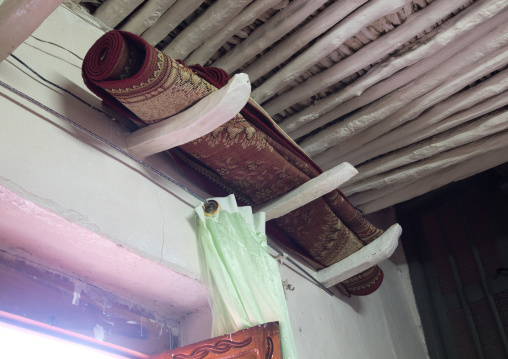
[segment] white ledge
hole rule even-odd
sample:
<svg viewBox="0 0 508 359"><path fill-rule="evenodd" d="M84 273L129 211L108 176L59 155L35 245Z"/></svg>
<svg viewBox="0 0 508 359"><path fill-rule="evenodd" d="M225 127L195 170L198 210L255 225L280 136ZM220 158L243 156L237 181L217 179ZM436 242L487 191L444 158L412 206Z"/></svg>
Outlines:
<svg viewBox="0 0 508 359"><path fill-rule="evenodd" d="M344 162L314 178L308 181L302 185L287 193L279 197L265 203L254 208L254 212L265 212L266 216L266 221L280 217L332 191L351 178L359 172L350 164Z"/></svg>
<svg viewBox="0 0 508 359"><path fill-rule="evenodd" d="M148 126L133 133L126 140L128 150L135 156L144 157L170 149L198 138L208 133L233 118L246 104L250 95L250 83L247 74L236 74L226 86L207 96L185 111L153 125ZM344 162L312 179L295 189L271 201L255 207L253 212L265 212L267 221L284 215L332 191L359 173L351 164ZM331 287L387 259L394 251L397 246L399 237L401 233L401 227L397 224L388 229L382 236L364 248L341 261L329 267L313 273L316 278L327 287Z"/></svg>
<svg viewBox="0 0 508 359"><path fill-rule="evenodd" d="M398 224L394 224L382 235L366 246L339 262L317 272L317 280L326 287L331 287L343 281L356 275L373 266L378 264L387 259L393 254L398 244L398 240L402 232L402 227Z"/></svg>
<svg viewBox="0 0 508 359"><path fill-rule="evenodd" d="M131 154L143 158L172 148L194 140L214 130L236 116L248 101L251 89L249 79L246 74L236 74L227 85L205 97L188 109L169 118L136 131L127 137L126 142L128 150Z"/></svg>

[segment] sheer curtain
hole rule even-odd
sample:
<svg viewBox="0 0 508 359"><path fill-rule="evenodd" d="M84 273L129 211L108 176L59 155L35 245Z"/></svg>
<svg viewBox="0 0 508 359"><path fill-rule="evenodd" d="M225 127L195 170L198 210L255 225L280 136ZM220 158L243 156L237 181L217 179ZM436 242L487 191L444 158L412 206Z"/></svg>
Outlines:
<svg viewBox="0 0 508 359"><path fill-rule="evenodd" d="M280 276L278 264L268 252L266 236L264 232L265 222L264 213L252 214L252 207L238 207L234 195L223 198L213 198L219 205L219 210L213 215L206 214L202 206L195 208L198 215L198 234L203 277L208 286L209 297L213 318L212 336L217 336L265 323L275 321L279 321L283 359L294 359L298 358L292 333L283 289Z"/></svg>

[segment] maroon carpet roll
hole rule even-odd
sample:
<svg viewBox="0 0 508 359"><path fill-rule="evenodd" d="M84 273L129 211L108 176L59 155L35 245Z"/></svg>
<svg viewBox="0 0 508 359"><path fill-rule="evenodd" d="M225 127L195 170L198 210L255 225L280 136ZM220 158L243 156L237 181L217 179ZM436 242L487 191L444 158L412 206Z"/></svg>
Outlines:
<svg viewBox="0 0 508 359"><path fill-rule="evenodd" d="M205 136L169 151L174 160L196 181L215 197L233 193L239 202L245 205L259 204L280 196L322 173L318 166L282 131L258 104L251 99L243 110L234 118ZM189 107L205 96L226 84L230 77L221 69L197 66L186 67L181 61L172 60L136 35L121 31L111 31L100 38L88 52L83 62L83 77L87 86L107 104L142 126L148 125L167 118ZM317 269L331 265L345 258L380 236L382 232L363 218L339 191L335 190L284 216L267 223L267 233L285 246L304 257ZM371 293L379 287L383 278L383 272L376 266L340 284L339 288L347 295L365 295Z"/></svg>

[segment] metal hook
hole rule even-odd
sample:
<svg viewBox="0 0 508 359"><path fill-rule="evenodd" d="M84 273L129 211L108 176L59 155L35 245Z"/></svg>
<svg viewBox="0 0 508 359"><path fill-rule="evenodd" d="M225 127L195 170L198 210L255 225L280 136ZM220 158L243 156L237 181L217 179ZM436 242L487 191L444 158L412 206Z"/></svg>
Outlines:
<svg viewBox="0 0 508 359"><path fill-rule="evenodd" d="M219 205L217 201L213 200L208 200L207 202L203 204L203 209L205 213L206 216L211 216L215 215L218 211L219 209Z"/></svg>

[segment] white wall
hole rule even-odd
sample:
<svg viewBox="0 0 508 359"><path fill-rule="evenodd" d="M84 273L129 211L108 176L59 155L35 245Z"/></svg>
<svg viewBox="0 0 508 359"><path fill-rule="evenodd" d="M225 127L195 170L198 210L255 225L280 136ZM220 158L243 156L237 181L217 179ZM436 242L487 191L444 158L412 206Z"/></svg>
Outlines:
<svg viewBox="0 0 508 359"><path fill-rule="evenodd" d="M33 195L45 201L45 206L95 232L134 249L138 253L166 264L193 277L197 277L199 271L194 243L183 239L194 236L193 212L185 200L197 205L198 201L178 193L185 201L181 200L166 190L155 185L148 172L130 160L83 134L61 121L16 96L2 90L5 96L0 99L2 111L2 129L0 139L5 146L0 164L1 184L16 191L23 190L25 195ZM86 107L73 98L35 78L11 58L0 64L0 75L3 81L63 114L117 145L122 146L126 130L99 113ZM30 38L14 54L45 77L100 107L100 101L89 93L83 83L80 69L81 61L65 51ZM34 34L39 38L61 44L82 57L102 32L80 19L61 6ZM20 116L20 107L10 99L29 108ZM171 171L166 165L162 170Z"/></svg>
<svg viewBox="0 0 508 359"><path fill-rule="evenodd" d="M292 327L300 358L426 358L425 347L414 323L406 295L401 287L401 281L395 266L388 262L381 265L385 275L385 281L378 291L366 297L338 298L332 297L308 281L300 279L298 275L284 267L281 273L283 279L287 279L296 288L291 292L287 292L288 305L292 322Z"/></svg>
<svg viewBox="0 0 508 359"><path fill-rule="evenodd" d="M109 149L20 97L0 87L0 200L0 246L19 253L27 253L50 266L63 265L78 273L81 264L82 274L89 276L90 268L104 267L103 271L94 272L94 279L104 282L95 284L109 287L116 284L115 290L126 290L136 281L157 287L159 291L168 290L186 292L195 296L190 300L183 300L168 311L173 318L178 318L190 311L189 304L202 305L206 303L205 291L200 279L195 233L195 219L192 207L200 202L173 187L171 192L158 184L171 187L165 180L153 178L144 168ZM42 82L11 58L0 63L0 79L121 147L127 131L101 114L83 105L69 95ZM82 81L80 67L81 61L71 54L55 46L29 38L14 54L45 77L101 108L101 102L87 91ZM34 34L38 38L60 44L82 57L90 47L103 33L61 6ZM170 166L167 156L162 155L149 160L157 167L181 180ZM142 259L148 260L166 270L163 275L152 276L151 282L139 275L150 272ZM106 277L127 270L124 284ZM153 311L166 304L164 300L153 304ZM117 261L105 263L106 254ZM99 255L89 254L89 249L94 249Z"/></svg>
<svg viewBox="0 0 508 359"><path fill-rule="evenodd" d="M286 280L294 287L294 291L286 291L286 296L292 329L300 359L313 358L379 358L383 359L400 358L423 359L428 357L420 322L415 303L402 250L399 248L392 259L381 264L385 277L383 284L376 292L366 297L339 298L331 296L314 284L284 265L280 267L282 280ZM205 309L189 314L182 322L182 342L188 344L206 339L211 325L211 313Z"/></svg>
<svg viewBox="0 0 508 359"><path fill-rule="evenodd" d="M203 287L200 283L193 209L198 202L174 186L154 177L138 165L81 134L60 120L1 88L0 93L0 184L11 197L1 202L0 211L7 213L19 201L35 204L37 211L28 211L25 220L31 225L50 222L29 220L37 217L40 209L63 220L62 226L77 226L92 237L82 239L91 245L96 241L98 248L109 243L156 265L155 270L177 274L170 280L184 288L193 288L189 295L198 298L194 309L176 313L181 322L183 343L206 339L211 322L209 311L203 306L206 300ZM343 298L332 297L284 265L280 274L296 288L287 293L288 305L300 358L426 358L426 352L414 313L411 295L401 277L405 267L388 262L382 265L386 280L377 292L367 297ZM36 79L12 60L0 63L0 79L26 93L122 147L126 130L68 96ZM81 80L80 61L65 51L30 38L14 53L41 73L99 107L101 102L87 91ZM37 37L60 44L83 57L87 50L102 32L61 7L34 33ZM13 242L16 231L0 220L0 249L7 248L11 251L22 244ZM162 154L147 160L182 182L187 182ZM26 246L41 250L52 243L48 237L25 241ZM61 240L68 245L80 240L70 234ZM56 259L40 258L54 265ZM10 236L5 235L5 228L11 228ZM169 292L173 283L166 283ZM36 236L37 226L30 234ZM121 253L117 269L121 268ZM133 271L144 270L138 266Z"/></svg>

